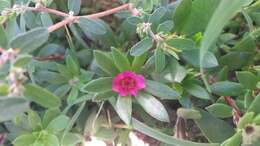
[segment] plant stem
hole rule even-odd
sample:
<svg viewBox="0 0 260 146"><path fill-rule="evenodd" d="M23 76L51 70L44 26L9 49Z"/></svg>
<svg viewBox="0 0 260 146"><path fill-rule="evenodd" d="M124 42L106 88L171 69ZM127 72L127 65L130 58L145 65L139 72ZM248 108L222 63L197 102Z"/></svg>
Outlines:
<svg viewBox="0 0 260 146"><path fill-rule="evenodd" d="M129 10L132 14L136 13L136 11L137 10L133 9L132 4L127 3L127 4L122 5L118 7L114 8L101 12L100 12L93 14L81 16L73 16L69 14L53 9L48 8L43 6L35 7L27 7L24 9L28 10L40 12L46 12L52 14L56 14L54 15L65 17L65 19L60 22L57 23L53 25L48 28L48 32L50 32L50 33L66 25L71 23L75 23L78 22L79 18L97 19L102 17L110 15L118 12L122 10Z"/></svg>
<svg viewBox="0 0 260 146"><path fill-rule="evenodd" d="M226 96L224 97L227 103L232 107L233 111L233 119L235 124L237 124L239 122L241 115L241 114L234 100L229 96Z"/></svg>

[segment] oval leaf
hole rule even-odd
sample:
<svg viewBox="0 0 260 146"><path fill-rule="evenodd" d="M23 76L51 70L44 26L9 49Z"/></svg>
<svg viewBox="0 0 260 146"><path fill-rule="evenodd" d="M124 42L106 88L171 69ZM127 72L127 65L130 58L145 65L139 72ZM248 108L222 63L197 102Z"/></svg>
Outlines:
<svg viewBox="0 0 260 146"><path fill-rule="evenodd" d="M129 125L131 121L132 109L132 97L128 96L124 97L120 97L120 95L117 100L116 105L115 107L117 112L120 117L125 123Z"/></svg>
<svg viewBox="0 0 260 146"><path fill-rule="evenodd" d="M211 85L210 87L213 93L214 93L221 96L235 96L240 95L243 91L243 86L240 84L235 82L225 81L220 81L222 82L217 82Z"/></svg>
<svg viewBox="0 0 260 146"><path fill-rule="evenodd" d="M11 40L10 41L10 46L13 48L20 48L23 53L28 53L33 51L42 45L47 41L49 36L49 32L48 32L47 28L36 28L27 32L19 34Z"/></svg>
<svg viewBox="0 0 260 146"><path fill-rule="evenodd" d="M130 53L132 56L139 56L143 54L147 51L152 48L153 44L153 42L152 38L146 38L142 40L136 44L131 48Z"/></svg>
<svg viewBox="0 0 260 146"><path fill-rule="evenodd" d="M84 86L83 89L84 91L91 92L95 92L97 93L111 91L112 89L112 77L105 77L97 79L91 81Z"/></svg>
<svg viewBox="0 0 260 146"><path fill-rule="evenodd" d="M148 114L157 119L161 121L167 122L171 121L169 119L169 116L165 108L161 102L151 95L150 95L146 93L139 93L136 99L138 102Z"/></svg>
<svg viewBox="0 0 260 146"><path fill-rule="evenodd" d="M28 84L26 85L25 86L25 91L24 93L25 97L33 101L46 108L55 108L60 106L61 104L60 98L55 95L49 91L39 86L32 84Z"/></svg>

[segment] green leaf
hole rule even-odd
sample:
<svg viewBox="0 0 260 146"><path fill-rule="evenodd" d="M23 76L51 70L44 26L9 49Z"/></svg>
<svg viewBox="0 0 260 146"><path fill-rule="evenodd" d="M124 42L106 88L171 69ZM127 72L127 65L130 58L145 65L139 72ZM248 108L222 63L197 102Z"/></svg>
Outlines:
<svg viewBox="0 0 260 146"><path fill-rule="evenodd" d="M89 32L99 35L104 35L106 32L106 28L102 25L104 24L102 24L96 20L94 20L86 18L80 18L79 21L79 25L81 29L82 29L85 34L88 34Z"/></svg>
<svg viewBox="0 0 260 146"><path fill-rule="evenodd" d="M60 111L58 108L54 108L52 109L48 109L45 113L43 117L42 124L45 129L51 121L55 118L59 116L61 112Z"/></svg>
<svg viewBox="0 0 260 146"><path fill-rule="evenodd" d="M255 113L253 112L248 112L244 114L242 118L241 117L237 125L237 128L241 129L246 127L248 124L253 122L254 117Z"/></svg>
<svg viewBox="0 0 260 146"><path fill-rule="evenodd" d="M185 119L200 119L201 117L201 116L200 112L194 109L180 108L178 108L177 113L177 115Z"/></svg>
<svg viewBox="0 0 260 146"><path fill-rule="evenodd" d="M59 132L63 130L68 126L70 118L64 115L61 115L57 117L52 120L48 125L46 129L53 132Z"/></svg>
<svg viewBox="0 0 260 146"><path fill-rule="evenodd" d="M175 31L180 32L185 25L185 24L187 21L191 13L192 3L192 1L190 0L182 0L177 7L174 13L173 17L173 21L175 25L174 30L177 30Z"/></svg>
<svg viewBox="0 0 260 146"><path fill-rule="evenodd" d="M118 70L115 65L113 60L112 60L110 56L109 57L106 53L99 51L95 50L94 53L95 60L100 68L104 71L112 75L114 75L118 74L119 71Z"/></svg>
<svg viewBox="0 0 260 146"><path fill-rule="evenodd" d="M36 49L38 48L46 42L47 42L49 36L49 32L48 32L47 28L36 28L27 32L19 34L11 40L10 41L10 46L13 48L20 48L22 53L28 53L32 52Z"/></svg>
<svg viewBox="0 0 260 146"><path fill-rule="evenodd" d="M127 58L122 52L115 48L113 48L112 51L113 58L114 62L118 69L122 72L127 70L131 70L131 66L128 59Z"/></svg>
<svg viewBox="0 0 260 146"><path fill-rule="evenodd" d="M149 80L146 80L146 86L145 91L152 94L153 95L160 98L164 100L164 99L173 100L178 99L180 96L176 91L168 86L158 82Z"/></svg>
<svg viewBox="0 0 260 146"><path fill-rule="evenodd" d="M161 32L166 33L168 33L173 29L174 25L173 21L168 20L166 21L162 22L164 23L159 24L159 26L158 26L156 31L159 33Z"/></svg>
<svg viewBox="0 0 260 146"><path fill-rule="evenodd" d="M59 141L58 137L52 134L48 134L43 137L44 141L43 140L44 146L59 146L60 144L59 145Z"/></svg>
<svg viewBox="0 0 260 146"><path fill-rule="evenodd" d="M80 68L78 63L70 54L66 56L66 65L69 70L70 71L71 71L74 76L78 76L80 73Z"/></svg>
<svg viewBox="0 0 260 146"><path fill-rule="evenodd" d="M166 62L165 55L162 49L158 48L155 50L155 71L158 73L162 71L163 71L164 67L165 69Z"/></svg>
<svg viewBox="0 0 260 146"><path fill-rule="evenodd" d="M228 22L236 13L238 11L246 4L248 3L247 1L239 0L227 0L229 1L223 0L225 1L220 1L220 2L214 13L211 18L205 32L201 43L200 50L200 63L201 65L204 61L204 57L210 48L216 40L222 31L224 27Z"/></svg>
<svg viewBox="0 0 260 146"><path fill-rule="evenodd" d="M153 96L149 94L145 93L138 93L138 97L137 95L136 99L138 102L143 108L147 113L156 119L165 122L170 122L168 113L163 104Z"/></svg>
<svg viewBox="0 0 260 146"><path fill-rule="evenodd" d="M224 141L224 145L222 146L237 146L241 145L242 141L242 131L238 131L237 133L230 138L225 142Z"/></svg>
<svg viewBox="0 0 260 146"><path fill-rule="evenodd" d="M6 34L3 26L1 24L0 26L0 47L5 48L7 47L8 42Z"/></svg>
<svg viewBox="0 0 260 146"><path fill-rule="evenodd" d="M0 122L8 121L12 119L17 116L17 115L22 113L29 109L29 102L24 99L25 98L17 97L13 97L3 98L4 97L0 98Z"/></svg>
<svg viewBox="0 0 260 146"><path fill-rule="evenodd" d="M27 64L31 62L32 58L32 56L31 55L23 54L21 55L19 55L16 59L13 65L16 67L23 67L27 65Z"/></svg>
<svg viewBox="0 0 260 146"><path fill-rule="evenodd" d="M130 96L120 97L120 95L117 99L117 101L115 107L118 114L121 119L128 125L131 123L132 111L132 97Z"/></svg>
<svg viewBox="0 0 260 146"><path fill-rule="evenodd" d="M155 30L160 23L161 20L165 15L167 11L167 9L163 7L159 7L161 8L157 8L151 15L149 19L149 23L153 24L152 25L152 29Z"/></svg>
<svg viewBox="0 0 260 146"><path fill-rule="evenodd" d="M68 0L68 8L69 10L74 12L74 15L78 15L80 11L81 5L81 0Z"/></svg>
<svg viewBox="0 0 260 146"><path fill-rule="evenodd" d="M13 146L29 146L33 144L37 138L38 137L36 137L32 134L25 134L27 135L22 135L16 138L12 143L13 144L15 145Z"/></svg>
<svg viewBox="0 0 260 146"><path fill-rule="evenodd" d="M142 40L137 43L131 48L130 53L132 56L139 56L143 54L148 51L148 50L152 48L153 44L153 42L152 38L146 37L148 38L146 38Z"/></svg>
<svg viewBox="0 0 260 146"><path fill-rule="evenodd" d="M52 108L59 107L61 105L61 101L60 101L59 97L58 97L49 91L48 90L36 85L32 84L29 84L25 85L25 91L24 93L25 97L33 101L46 108Z"/></svg>
<svg viewBox="0 0 260 146"><path fill-rule="evenodd" d="M147 57L147 53L145 53L142 55L134 57L134 59L132 63L132 70L137 73L139 73L145 62Z"/></svg>
<svg viewBox="0 0 260 146"><path fill-rule="evenodd" d="M234 70L239 69L246 65L251 61L253 57L251 56L254 55L250 52L230 52L225 55L221 56L219 59L220 64L223 66L227 66L229 69L230 70Z"/></svg>
<svg viewBox="0 0 260 146"><path fill-rule="evenodd" d="M63 146L74 146L82 141L82 136L78 134L74 133L67 133L64 137L62 143Z"/></svg>
<svg viewBox="0 0 260 146"><path fill-rule="evenodd" d="M232 108L229 106L225 104L221 103L215 103L211 105L207 107L206 106L207 111L213 115L220 118L225 118L232 117Z"/></svg>
<svg viewBox="0 0 260 146"><path fill-rule="evenodd" d="M186 50L191 50L196 48L195 42L193 40L184 38L172 38L174 39L170 39L166 41L167 44L172 47L177 49L185 51Z"/></svg>
<svg viewBox="0 0 260 146"><path fill-rule="evenodd" d="M11 1L9 0L0 0L0 13L6 8L10 8L11 6Z"/></svg>
<svg viewBox="0 0 260 146"><path fill-rule="evenodd" d="M210 87L213 93L214 93L221 96L236 96L240 95L243 91L243 86L240 84L235 82L225 81L220 81L222 82L217 82L211 85Z"/></svg>
<svg viewBox="0 0 260 146"><path fill-rule="evenodd" d="M90 92L94 92L98 93L111 91L112 89L112 79L113 81L112 77L102 77L104 78L99 78L91 81L84 86L83 89L85 91Z"/></svg>
<svg viewBox="0 0 260 146"><path fill-rule="evenodd" d="M182 55L183 59L195 67L200 67L199 52L201 51L198 49L194 49L190 50L186 50L182 52ZM218 62L214 54L210 52L207 52L204 56L203 61L201 65L204 68L210 68L218 66Z"/></svg>
<svg viewBox="0 0 260 146"><path fill-rule="evenodd" d="M209 100L211 99L207 91L202 87L201 86L194 83L186 83L188 84L184 84L184 87L188 92L189 93L194 96L198 98Z"/></svg>
<svg viewBox="0 0 260 146"><path fill-rule="evenodd" d="M209 143L198 143L185 140L177 139L172 136L168 135L165 134L150 127L141 122L136 119L132 118L132 125L134 129L140 132L157 140L170 145L179 146L219 146L219 144Z"/></svg>
<svg viewBox="0 0 260 146"><path fill-rule="evenodd" d="M40 14L42 24L44 27L48 27L53 25L53 22L51 17L49 13L43 12Z"/></svg>
<svg viewBox="0 0 260 146"><path fill-rule="evenodd" d="M37 112L33 111L34 110L29 110L28 113L28 120L30 127L34 130L38 129L36 128L41 128L41 123L42 125L41 120L41 119Z"/></svg>
<svg viewBox="0 0 260 146"><path fill-rule="evenodd" d="M234 131L233 127L224 121L217 118L213 116L207 112L201 109L198 109L200 112L203 118L195 120L196 123L201 130L209 141L215 143L221 143L225 140L233 135L234 135L235 131Z"/></svg>
<svg viewBox="0 0 260 146"><path fill-rule="evenodd" d="M252 73L248 71L239 71L241 72L236 72L236 75L239 81L245 88L250 89L255 89L258 82L259 80L260 82L260 78L255 75Z"/></svg>
<svg viewBox="0 0 260 146"><path fill-rule="evenodd" d="M79 93L79 92L78 88L74 87L73 86L67 98L67 103L70 104L74 102L76 100L77 100Z"/></svg>
<svg viewBox="0 0 260 146"><path fill-rule="evenodd" d="M260 92L255 98L251 104L248 109L248 112L254 112L256 115L260 113L260 107L259 109L260 105Z"/></svg>

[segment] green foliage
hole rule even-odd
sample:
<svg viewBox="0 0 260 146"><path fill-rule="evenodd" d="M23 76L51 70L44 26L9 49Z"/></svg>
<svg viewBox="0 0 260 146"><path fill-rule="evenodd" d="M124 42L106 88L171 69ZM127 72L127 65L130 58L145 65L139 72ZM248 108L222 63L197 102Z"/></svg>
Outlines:
<svg viewBox="0 0 260 146"><path fill-rule="evenodd" d="M143 133L138 138L152 145L158 141L158 146L170 145L179 146L232 146L247 145L258 146L260 129L260 97L259 90L260 86L259 47L260 32L259 25L260 0L254 0L122 0L118 3L108 3L104 1L62 0L0 0L0 134L1 144L8 146L70 146L87 145L96 140L105 141L110 144L127 146L132 144L131 138L135 134Z"/></svg>

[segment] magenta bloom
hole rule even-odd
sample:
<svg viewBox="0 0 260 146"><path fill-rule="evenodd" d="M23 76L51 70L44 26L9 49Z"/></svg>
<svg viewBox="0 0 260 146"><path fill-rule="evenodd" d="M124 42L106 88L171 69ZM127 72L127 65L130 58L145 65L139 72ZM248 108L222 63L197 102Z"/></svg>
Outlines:
<svg viewBox="0 0 260 146"><path fill-rule="evenodd" d="M119 93L120 96L126 96L130 95L135 96L137 95L138 91L145 88L145 80L143 76L141 75L135 74L134 72L128 71L124 71L116 76L113 80L112 85L112 90L118 93Z"/></svg>

